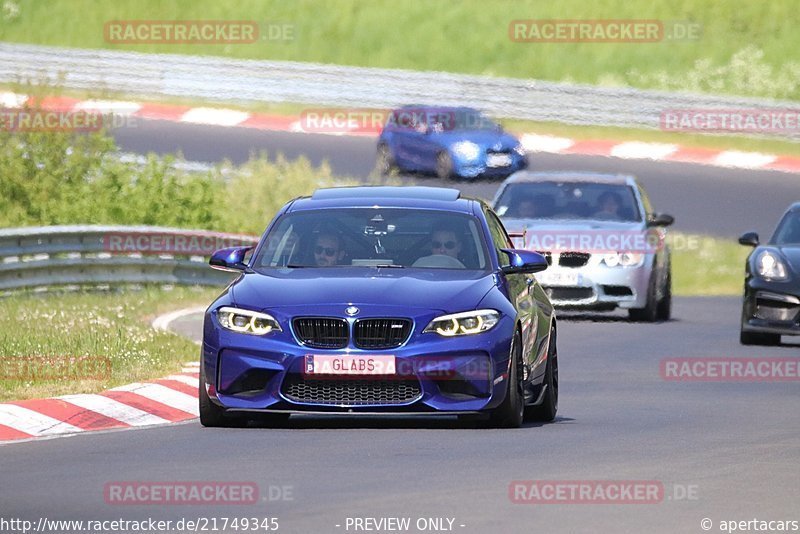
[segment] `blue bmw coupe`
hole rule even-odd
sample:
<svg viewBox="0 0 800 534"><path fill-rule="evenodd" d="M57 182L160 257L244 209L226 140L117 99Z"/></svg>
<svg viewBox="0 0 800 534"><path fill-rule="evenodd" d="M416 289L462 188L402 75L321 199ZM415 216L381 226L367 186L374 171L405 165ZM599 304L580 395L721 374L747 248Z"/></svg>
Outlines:
<svg viewBox="0 0 800 534"><path fill-rule="evenodd" d="M463 107L420 107L408 106L392 111L379 137L377 151L377 167L382 174L388 174L394 170L433 173L444 179L504 178L517 171L527 167L527 156L520 142L512 135L504 131L501 126L476 110Z"/></svg>
<svg viewBox="0 0 800 534"><path fill-rule="evenodd" d="M300 413L383 414L387 413L459 415L503 427L517 427L526 419L553 421L558 403L558 367L555 318L552 305L532 274L547 268L546 258L534 252L514 250L501 221L484 201L465 198L455 189L420 187L347 187L317 190L312 196L295 199L281 208L257 246L218 250L209 261L213 267L241 273L207 309L204 324L199 399L201 423L206 426L234 426L249 418L274 423Z"/></svg>

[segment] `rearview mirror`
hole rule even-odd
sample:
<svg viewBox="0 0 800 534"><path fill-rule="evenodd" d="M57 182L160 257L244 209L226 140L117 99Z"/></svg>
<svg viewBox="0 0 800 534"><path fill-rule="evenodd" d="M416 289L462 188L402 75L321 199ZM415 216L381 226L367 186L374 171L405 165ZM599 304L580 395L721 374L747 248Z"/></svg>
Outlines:
<svg viewBox="0 0 800 534"><path fill-rule="evenodd" d="M759 245L759 235L755 232L752 231L744 233L739 239L738 242L742 245L755 247Z"/></svg>
<svg viewBox="0 0 800 534"><path fill-rule="evenodd" d="M248 266L244 261L246 254L255 247L252 246L241 246L222 249L215 251L210 258L209 263L212 268L219 270L231 272L239 272L247 270Z"/></svg>
<svg viewBox="0 0 800 534"><path fill-rule="evenodd" d="M666 214L653 214L649 219L647 223L647 227L664 227L672 225L674 222L674 217L670 215Z"/></svg>
<svg viewBox="0 0 800 534"><path fill-rule="evenodd" d="M535 273L547 269L548 265L544 256L536 252L524 250L508 249L502 249L503 252L507 254L510 260L510 265L502 267L502 271L507 274L524 273Z"/></svg>

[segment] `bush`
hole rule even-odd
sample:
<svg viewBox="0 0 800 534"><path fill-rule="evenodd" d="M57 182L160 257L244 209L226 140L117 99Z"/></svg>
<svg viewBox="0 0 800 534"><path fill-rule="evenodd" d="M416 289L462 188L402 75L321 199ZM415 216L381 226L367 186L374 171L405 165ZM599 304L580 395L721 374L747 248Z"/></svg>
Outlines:
<svg viewBox="0 0 800 534"><path fill-rule="evenodd" d="M224 165L202 173L180 170L174 165L182 160L179 156L161 157L150 154L143 163L124 162L115 156L117 148L112 137L104 132L81 134L70 132L18 132L5 130L0 135L0 227L70 224L142 224L260 234L277 209L289 199L312 191L319 186L334 184L328 165L314 167L304 157L291 162L280 156L272 163L262 154L239 167Z"/></svg>

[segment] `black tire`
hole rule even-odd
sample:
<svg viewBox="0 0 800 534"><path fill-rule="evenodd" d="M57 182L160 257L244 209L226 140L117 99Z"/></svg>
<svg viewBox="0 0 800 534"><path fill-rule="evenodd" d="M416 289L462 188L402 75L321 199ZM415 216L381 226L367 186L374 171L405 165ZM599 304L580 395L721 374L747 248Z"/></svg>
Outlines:
<svg viewBox="0 0 800 534"><path fill-rule="evenodd" d="M247 421L243 419L231 417L225 414L225 409L213 403L209 397L205 388L205 371L204 366L201 362L198 397L199 401L199 415L202 426L207 427L236 427L243 426Z"/></svg>
<svg viewBox="0 0 800 534"><path fill-rule="evenodd" d="M638 322L655 322L658 317L658 302L655 296L655 273L653 273L648 287L648 291L646 305L644 308L634 308L628 310L630 320Z"/></svg>
<svg viewBox="0 0 800 534"><path fill-rule="evenodd" d="M377 156L376 167L381 176L388 176L398 169L390 148L385 144L379 144L377 151Z"/></svg>
<svg viewBox="0 0 800 534"><path fill-rule="evenodd" d="M439 178L443 180L453 180L455 177L453 171L453 163L449 154L443 151L437 154L436 165L436 173Z"/></svg>
<svg viewBox="0 0 800 534"><path fill-rule="evenodd" d="M780 342L780 335L776 334L765 334L740 331L740 343L743 345L763 345L767 346L778 345Z"/></svg>
<svg viewBox="0 0 800 534"><path fill-rule="evenodd" d="M667 276L664 289L663 296L659 301L657 307L657 321L669 321L671 318L672 290L671 273L671 268L668 266Z"/></svg>
<svg viewBox="0 0 800 534"><path fill-rule="evenodd" d="M546 387L542 403L536 406L526 406L524 420L526 421L552 422L556 417L558 406L559 387L558 374L557 337L555 328L551 329L550 341L548 347L548 357L545 372L545 378L544 383Z"/></svg>
<svg viewBox="0 0 800 534"><path fill-rule="evenodd" d="M491 412L488 422L489 426L495 428L519 428L523 421L525 407L521 381L520 380L519 369L522 355L521 352L521 340L519 332L515 332L512 342L511 351L511 361L507 385L506 396L500 405Z"/></svg>

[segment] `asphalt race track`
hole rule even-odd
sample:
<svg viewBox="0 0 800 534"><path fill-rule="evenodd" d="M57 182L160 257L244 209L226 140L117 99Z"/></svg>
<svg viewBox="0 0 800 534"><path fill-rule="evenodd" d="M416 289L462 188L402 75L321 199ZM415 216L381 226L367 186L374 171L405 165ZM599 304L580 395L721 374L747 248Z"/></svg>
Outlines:
<svg viewBox="0 0 800 534"><path fill-rule="evenodd" d="M685 298L676 300L674 321L658 325L631 324L618 317L562 318L560 340L561 401L557 423L516 430L475 429L451 420L300 418L281 429L204 429L196 422L146 430L113 432L3 446L0 461L4 480L0 496L5 515L36 518L46 509L49 518L86 519L272 516L279 518L280 532L307 533L344 532L346 517L454 517L456 533L529 533L541 529L553 532L700 532L701 519L797 518L798 470L800 443L797 383L735 383L665 382L659 375L660 360L677 356L797 356L799 345L768 348L743 348L737 343L737 298ZM116 481L254 481L268 500L269 487L290 487L292 500L274 500L247 506L121 506L104 503L103 485ZM650 504L511 504L508 486L515 480L650 480L663 482L664 500ZM197 321L191 319L175 326L197 337Z"/></svg>
<svg viewBox="0 0 800 534"><path fill-rule="evenodd" d="M452 531L465 533L596 532L703 532L701 520L713 520L712 532L719 532L720 520L800 520L797 496L800 492L800 396L797 382L675 382L661 379L661 360L682 357L798 357L800 338L779 347L744 347L738 344L739 298L676 298L671 322L650 325L627 322L624 315L560 315L559 351L561 396L557 422L514 430L477 429L450 419L296 417L285 428L205 429L195 422L141 430L98 433L6 445L0 448L0 505L3 515L37 520L46 509L48 519L180 519L250 517L278 517L281 533L347 533L347 518L410 517L413 533L419 518L452 518ZM733 236L751 228L767 233L790 201L800 199L798 176L773 172L754 172L688 165L546 155L536 156L534 166L541 169L592 168L636 173L642 178L658 208L676 215L679 230ZM150 122L116 135L124 151L183 151L189 160L243 159L252 150L282 151L290 157L305 153L314 161L329 159L336 173L364 177L372 170L374 140L327 136L307 136ZM190 506L115 505L104 501L104 485L118 481L247 481L260 487L260 501L251 505ZM513 504L508 489L518 480L561 481L655 481L664 487L661 498L647 504ZM189 317L172 325L181 334L198 339L198 317ZM489 198L497 184L483 183L463 186L470 193Z"/></svg>
<svg viewBox="0 0 800 534"><path fill-rule="evenodd" d="M795 174L777 172L719 168L710 166L574 155L534 154L531 158L531 169L547 171L568 170L596 170L606 172L634 174L641 179L656 208L676 216L676 230L736 238L747 230L755 230L765 236L772 232L778 217L792 200L800 200L800 178ZM139 153L173 153L180 150L188 160L213 163L227 159L236 163L246 161L251 153L265 152L272 157L281 152L290 159L305 155L315 165L327 160L336 175L364 178L373 171L375 160L375 138L302 134L142 120L137 122L137 128L121 129L113 132L122 150ZM466 194L491 200L499 182L480 182L475 184L457 184ZM431 177L422 177L413 181L426 185L451 186Z"/></svg>

